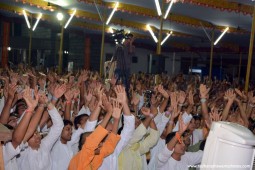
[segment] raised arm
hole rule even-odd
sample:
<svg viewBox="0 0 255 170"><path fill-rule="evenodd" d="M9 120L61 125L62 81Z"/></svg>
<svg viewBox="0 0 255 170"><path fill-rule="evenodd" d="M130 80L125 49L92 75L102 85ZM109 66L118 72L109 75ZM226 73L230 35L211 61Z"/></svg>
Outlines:
<svg viewBox="0 0 255 170"><path fill-rule="evenodd" d="M164 89L162 85L161 84L158 88L158 90L162 95L164 98L163 102L161 104L159 109L160 113L163 113L165 110L169 100L169 96L165 89Z"/></svg>
<svg viewBox="0 0 255 170"><path fill-rule="evenodd" d="M236 101L240 110L240 114L242 119L243 119L244 123L244 126L247 127L248 127L249 123L247 116L246 116L244 108L241 101L239 99L235 98L235 103Z"/></svg>
<svg viewBox="0 0 255 170"><path fill-rule="evenodd" d="M179 119L179 128L178 132L175 133L178 134L167 143L167 148L171 151L173 151L174 148L179 139L179 137L181 137L184 132L187 128L189 124L190 123L185 124L183 121L183 119L181 115L180 114L178 121Z"/></svg>
<svg viewBox="0 0 255 170"><path fill-rule="evenodd" d="M35 113L32 118L27 131L25 136L23 140L25 142L29 140L29 139L34 133L36 129L37 128L43 113L45 105L48 101L47 96L46 98L45 94L41 94L39 95L35 90L35 99L31 98L33 97L28 95L24 96L25 101L26 100L28 107L36 107L39 99L39 106L37 108Z"/></svg>
<svg viewBox="0 0 255 170"><path fill-rule="evenodd" d="M204 120L210 123L210 119L208 111L208 107L207 102L208 104L207 100L209 99L209 94L208 94L210 90L210 89L205 86L207 85L201 84L200 85L200 89L199 87L200 93L200 99L201 103L202 113Z"/></svg>
<svg viewBox="0 0 255 170"><path fill-rule="evenodd" d="M112 100L113 110L112 117L114 118L113 125L112 133L114 133L116 135L118 132L119 121L121 116L122 105L116 100Z"/></svg>
<svg viewBox="0 0 255 170"><path fill-rule="evenodd" d="M57 101L66 91L66 85L64 84L60 85L57 85L54 89L51 103L55 106L55 105Z"/></svg>
<svg viewBox="0 0 255 170"><path fill-rule="evenodd" d="M156 144L160 136L160 134L153 119L150 122L150 131L149 136L147 136L144 140L143 139L140 143L139 151L141 155L142 155L148 152L150 149L151 148Z"/></svg>
<svg viewBox="0 0 255 170"><path fill-rule="evenodd" d="M13 143L14 148L16 148L22 141L27 131L29 124L30 121L35 108L38 102L38 96L34 96L37 98L34 100L33 101L31 91L28 87L25 90L23 97L25 100L27 104L28 108L25 112L26 112L23 117L21 121L18 125L13 134L12 145Z"/></svg>
<svg viewBox="0 0 255 170"><path fill-rule="evenodd" d="M117 99L123 106L123 111L125 115L131 115L130 108L129 110L127 95L125 91L125 88L123 86L119 85L118 85L114 88L116 95L117 93Z"/></svg>
<svg viewBox="0 0 255 170"><path fill-rule="evenodd" d="M67 120L71 120L71 108L72 100L74 95L74 91L70 89L70 90L67 91L64 95L66 99L66 103L64 115L64 119Z"/></svg>
<svg viewBox="0 0 255 170"><path fill-rule="evenodd" d="M102 102L103 106L107 113L106 114L104 118L100 124L103 128L107 128L106 127L111 117L113 112L113 108L111 104L108 100L105 95L102 97Z"/></svg>
<svg viewBox="0 0 255 170"><path fill-rule="evenodd" d="M227 90L225 93L225 94L224 98L228 100L228 101L223 111L222 116L222 120L225 121L226 121L229 113L229 111L236 97L236 95L233 90Z"/></svg>
<svg viewBox="0 0 255 170"><path fill-rule="evenodd" d="M90 122L95 121L97 120L101 110L102 102L103 92L103 88L100 86L99 85L96 89L96 94L98 102L96 104L95 102L95 107L92 112L89 118L89 120Z"/></svg>

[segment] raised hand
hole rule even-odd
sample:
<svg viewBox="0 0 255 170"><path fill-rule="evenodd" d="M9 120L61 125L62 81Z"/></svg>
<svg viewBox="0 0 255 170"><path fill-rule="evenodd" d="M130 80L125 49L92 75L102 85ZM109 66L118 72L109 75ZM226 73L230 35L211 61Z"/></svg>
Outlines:
<svg viewBox="0 0 255 170"><path fill-rule="evenodd" d="M253 92L252 91L248 93L248 97L249 103L254 105L255 103L255 96L253 96Z"/></svg>
<svg viewBox="0 0 255 170"><path fill-rule="evenodd" d="M54 90L53 92L53 96L58 99L59 98L66 92L66 85L64 84L60 85L57 85Z"/></svg>
<svg viewBox="0 0 255 170"><path fill-rule="evenodd" d="M40 96L36 93L34 93L35 99L32 98L32 90L28 87L26 87L26 89L24 91L23 97L26 102L26 103L28 107L29 112L30 111L34 111L34 110L38 103L39 97Z"/></svg>
<svg viewBox="0 0 255 170"><path fill-rule="evenodd" d="M213 108L210 113L211 122L212 121L217 121L215 122L220 121L222 120L222 116L218 113L218 109L214 108Z"/></svg>
<svg viewBox="0 0 255 170"><path fill-rule="evenodd" d="M92 90L90 88L87 92L86 94L85 92L85 98L88 103L91 101L93 95L92 94Z"/></svg>
<svg viewBox="0 0 255 170"><path fill-rule="evenodd" d="M117 100L118 99L115 99L111 98L111 101L113 106L113 110L112 117L116 119L119 119L121 115L121 111L123 107Z"/></svg>
<svg viewBox="0 0 255 170"><path fill-rule="evenodd" d="M41 104L42 104L46 105L44 104L48 103L48 99L44 92L39 92L39 101L37 101Z"/></svg>
<svg viewBox="0 0 255 170"><path fill-rule="evenodd" d="M89 75L89 71L85 70L80 72L82 73L81 74L78 79L78 83L79 85L83 82L84 82L89 78L88 73Z"/></svg>
<svg viewBox="0 0 255 170"><path fill-rule="evenodd" d="M5 84L9 84L9 80L8 77L4 76L0 76L0 79L4 81Z"/></svg>
<svg viewBox="0 0 255 170"><path fill-rule="evenodd" d="M123 86L119 85L118 85L114 88L116 95L117 93L117 98L118 102L119 102L123 105L125 103L127 103L127 98L126 94L125 89Z"/></svg>
<svg viewBox="0 0 255 170"><path fill-rule="evenodd" d="M170 92L171 106L175 106L176 104L176 107L178 103L177 100L177 96L176 92Z"/></svg>
<svg viewBox="0 0 255 170"><path fill-rule="evenodd" d="M104 89L101 84L97 83L96 86L95 91L94 89L94 93L96 97L99 101L102 100L102 96L104 92Z"/></svg>
<svg viewBox="0 0 255 170"><path fill-rule="evenodd" d="M166 90L165 91L162 85L159 85L158 88L159 93L161 93L164 98L167 99L169 98L169 96Z"/></svg>
<svg viewBox="0 0 255 170"><path fill-rule="evenodd" d="M179 128L178 132L181 134L185 133L184 132L187 128L189 124L189 121L186 125L183 120L182 115L180 115L178 121L179 119Z"/></svg>
<svg viewBox="0 0 255 170"><path fill-rule="evenodd" d="M14 84L10 84L8 90L8 98L13 99L17 90L17 86Z"/></svg>
<svg viewBox="0 0 255 170"><path fill-rule="evenodd" d="M247 99L247 96L246 96L244 91L241 92L239 89L236 88L234 89L237 95L238 94L243 100L247 101L248 97Z"/></svg>
<svg viewBox="0 0 255 170"><path fill-rule="evenodd" d="M102 107L107 113L111 113L112 115L113 109L111 102L109 102L109 101L106 96L107 95L103 95L102 98Z"/></svg>
<svg viewBox="0 0 255 170"><path fill-rule="evenodd" d="M141 110L141 111L143 114L143 115L147 117L148 116L150 116L150 109L146 107L142 107Z"/></svg>
<svg viewBox="0 0 255 170"><path fill-rule="evenodd" d="M18 73L12 73L11 76L10 81L11 79L11 83L12 85L16 85L19 79L19 77Z"/></svg>
<svg viewBox="0 0 255 170"><path fill-rule="evenodd" d="M233 102L235 99L236 97L236 93L235 95L234 90L230 89L226 91L224 97L224 98L230 102Z"/></svg>
<svg viewBox="0 0 255 170"><path fill-rule="evenodd" d="M67 90L69 91L65 92L64 97L65 95L66 101L71 102L74 96L73 90Z"/></svg>
<svg viewBox="0 0 255 170"><path fill-rule="evenodd" d="M208 99L209 98L209 94L208 94L210 90L210 88L207 88L206 85L202 84L201 83L199 88L200 92L200 98L204 99Z"/></svg>

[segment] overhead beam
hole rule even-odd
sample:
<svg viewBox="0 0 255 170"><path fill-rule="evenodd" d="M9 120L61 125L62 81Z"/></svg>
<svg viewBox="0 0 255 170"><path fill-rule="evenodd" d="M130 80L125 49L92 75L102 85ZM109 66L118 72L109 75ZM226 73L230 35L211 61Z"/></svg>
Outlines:
<svg viewBox="0 0 255 170"><path fill-rule="evenodd" d="M230 2L226 0L215 0L211 1L205 0L191 0L193 1L188 0L184 0L184 3L188 3L192 4L211 8L216 9L214 8L224 11L239 13L241 13L245 15L252 15L253 13L253 6L251 5L241 4L237 2Z"/></svg>
<svg viewBox="0 0 255 170"><path fill-rule="evenodd" d="M205 28L213 28L214 26L209 22L195 18L187 16L171 13L171 15L166 19L171 22L175 22L191 26L201 27L200 22L202 22ZM122 3L119 3L119 8L118 6L119 11L132 13L136 15L142 15L155 18L160 19L160 18L157 14L156 10L154 10L134 5ZM42 3L42 1L34 0L16 0L18 1L22 1L23 3L27 3L32 6L39 6L47 10L55 10L53 9L47 8L47 3ZM97 0L97 4L108 8L114 8L114 6L115 2L105 2L101 0ZM242 29L240 30L236 28L232 27L230 27L229 32L242 33L248 33L249 31ZM216 30L221 30L225 28L225 26L214 25ZM80 0L83 2L91 4L94 4L94 0ZM77 10L77 15L79 15L78 11ZM222 0L218 0L216 1L220 1ZM83 12L85 11L80 11Z"/></svg>

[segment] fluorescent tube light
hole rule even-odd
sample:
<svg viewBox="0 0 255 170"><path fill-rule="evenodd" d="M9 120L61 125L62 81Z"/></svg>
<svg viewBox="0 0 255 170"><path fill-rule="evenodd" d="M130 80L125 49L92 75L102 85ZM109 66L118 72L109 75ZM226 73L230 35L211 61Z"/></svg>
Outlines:
<svg viewBox="0 0 255 170"><path fill-rule="evenodd" d="M64 27L66 29L68 26L70 22L74 16L76 12L76 9L74 9L74 10L67 22Z"/></svg>
<svg viewBox="0 0 255 170"><path fill-rule="evenodd" d="M164 19L166 19L167 18L172 6L174 2L174 0L171 0L170 4L169 5L165 14Z"/></svg>
<svg viewBox="0 0 255 170"><path fill-rule="evenodd" d="M32 31L34 31L36 28L42 16L42 13L39 13L39 15L35 24L33 27Z"/></svg>
<svg viewBox="0 0 255 170"><path fill-rule="evenodd" d="M155 3L158 15L161 16L162 14L159 2L159 0L155 0Z"/></svg>
<svg viewBox="0 0 255 170"><path fill-rule="evenodd" d="M222 33L214 43L215 46L221 39L224 35L229 29L229 27L228 27L226 28L225 29L223 33Z"/></svg>
<svg viewBox="0 0 255 170"><path fill-rule="evenodd" d="M119 2L117 2L116 1L115 6L107 20L106 25L108 25L113 15L116 11L119 5Z"/></svg>
<svg viewBox="0 0 255 170"><path fill-rule="evenodd" d="M25 18L27 25L27 26L30 30L31 27L29 22L28 19L27 15L25 10L23 10L23 14Z"/></svg>
<svg viewBox="0 0 255 170"><path fill-rule="evenodd" d="M167 34L167 35L161 43L161 47L163 45L172 34L172 30L171 32Z"/></svg>
<svg viewBox="0 0 255 170"><path fill-rule="evenodd" d="M147 29L150 33L155 42L157 43L158 41L157 37L155 36L149 24L147 25Z"/></svg>

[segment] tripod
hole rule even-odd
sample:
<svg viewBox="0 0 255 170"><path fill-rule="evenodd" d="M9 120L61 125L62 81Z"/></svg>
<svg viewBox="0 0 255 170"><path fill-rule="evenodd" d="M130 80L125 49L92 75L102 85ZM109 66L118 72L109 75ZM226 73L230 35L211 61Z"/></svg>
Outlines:
<svg viewBox="0 0 255 170"><path fill-rule="evenodd" d="M124 84L126 88L126 92L128 92L129 88L129 80L130 68L127 68L126 61L126 57L128 57L129 56L125 56L125 49L124 45L118 44L117 43L114 56L114 60L117 61L117 66L114 72L117 80L116 84L122 83Z"/></svg>

